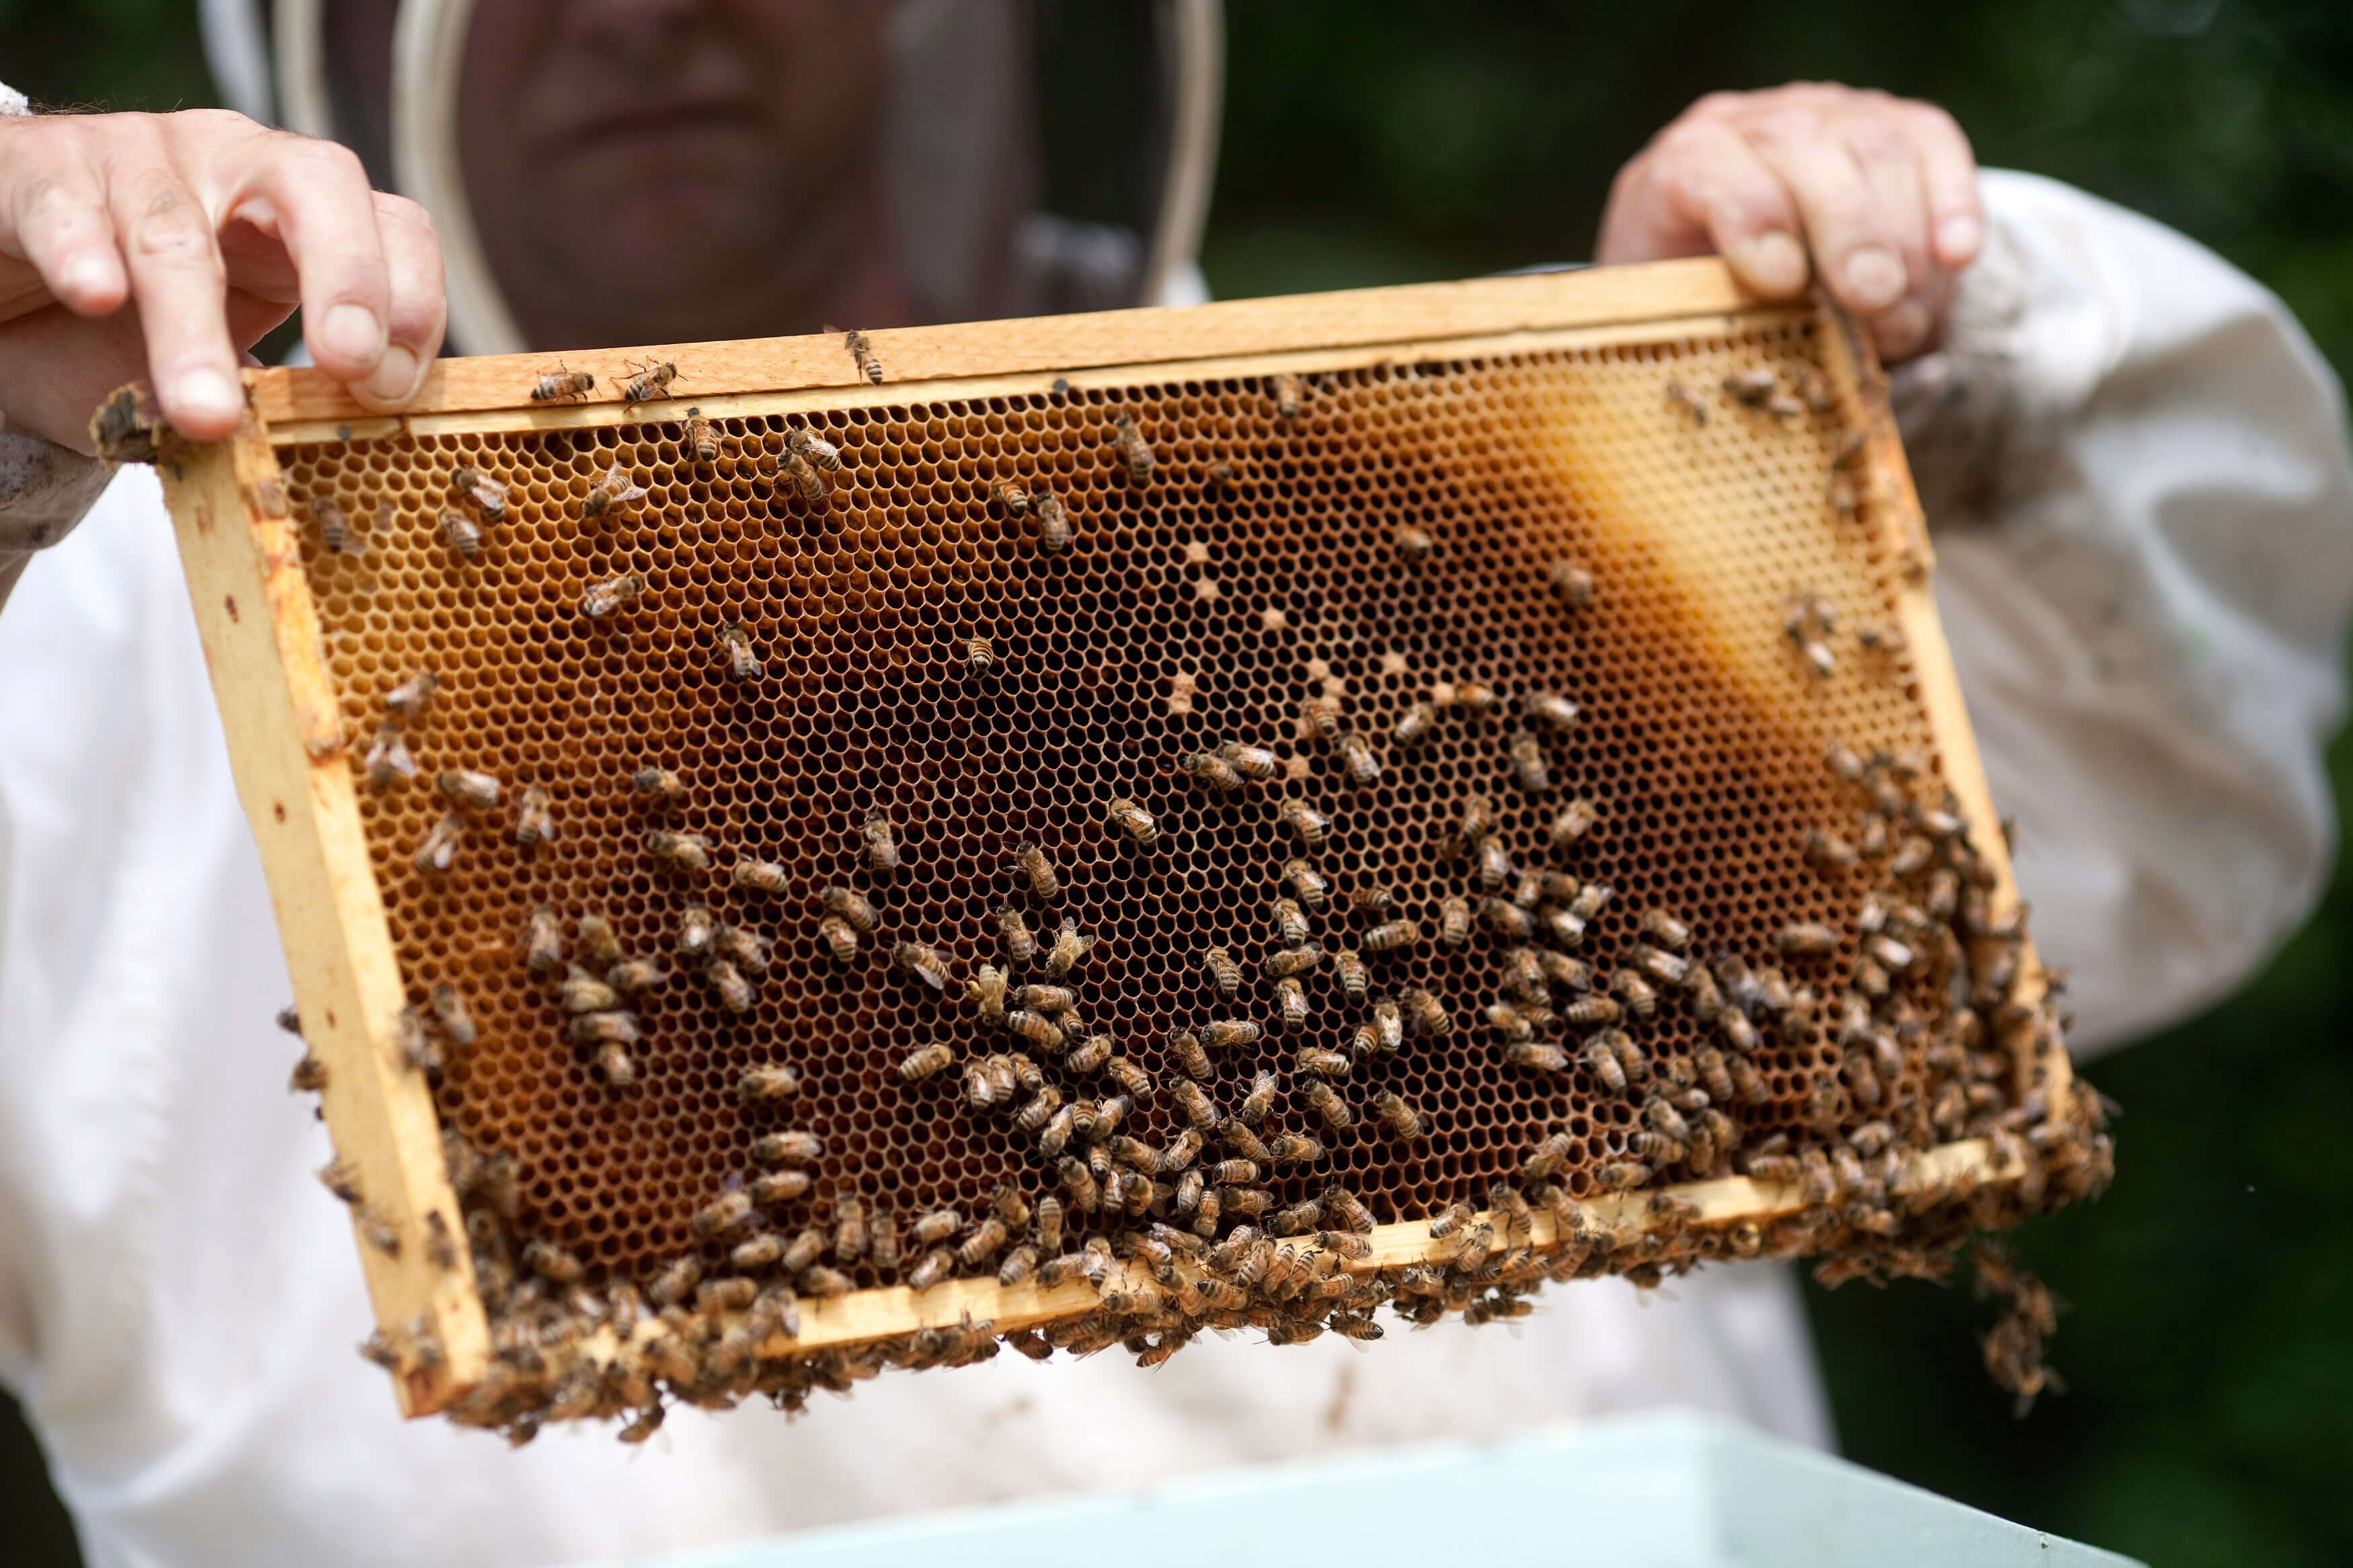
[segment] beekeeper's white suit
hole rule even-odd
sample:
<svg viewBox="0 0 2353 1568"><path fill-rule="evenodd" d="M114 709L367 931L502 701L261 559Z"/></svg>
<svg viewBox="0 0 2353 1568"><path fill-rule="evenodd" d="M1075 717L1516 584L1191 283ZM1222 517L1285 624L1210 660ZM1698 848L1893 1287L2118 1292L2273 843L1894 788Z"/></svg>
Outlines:
<svg viewBox="0 0 2353 1568"><path fill-rule="evenodd" d="M796 1424L757 1405L721 1418L681 1408L646 1449L621 1448L603 1429L552 1429L525 1451L438 1421L396 1422L384 1375L353 1353L370 1320L345 1217L310 1173L330 1154L323 1131L283 1086L293 1047L269 1021L290 994L258 860L237 806L171 537L152 474L123 471L71 536L34 556L0 625L0 1376L30 1411L93 1564L525 1564L634 1555L881 1513L1143 1479L1344 1446L1497 1431L1542 1418L1672 1402L1715 1410L1820 1445L1830 1436L1792 1277L1780 1267L1714 1268L1643 1299L1616 1280L1557 1289L1516 1329L1403 1333L1366 1352L1330 1339L1293 1350L1208 1342L1148 1373L1115 1357L1039 1366L1015 1356L948 1376L887 1374ZM2336 382L2276 300L2210 254L2159 226L2045 180L1988 174L1989 247L1963 282L1947 347L1902 371L1898 395L1938 538L1938 595L1999 804L2020 821L2019 870L2049 957L2073 969L2079 1046L2126 1037L2220 996L2249 974L2308 909L2329 858L2333 828L2319 752L2340 710L2340 629L2353 579L2353 496ZM40 455L20 445L0 479L1 541L22 538L42 513Z"/></svg>

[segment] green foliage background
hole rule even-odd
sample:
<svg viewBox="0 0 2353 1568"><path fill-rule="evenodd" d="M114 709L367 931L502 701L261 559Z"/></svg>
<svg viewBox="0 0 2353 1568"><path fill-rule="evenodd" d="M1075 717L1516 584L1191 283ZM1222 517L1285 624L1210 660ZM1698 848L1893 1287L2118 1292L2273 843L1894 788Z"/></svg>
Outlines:
<svg viewBox="0 0 2353 1568"><path fill-rule="evenodd" d="M1465 0L1229 0L1229 98L1220 186L1205 258L1213 288L1225 297L1472 275L1535 260L1583 258L1612 174L1651 134L1700 93L1811 78L1876 86L1943 102L1973 136L1983 162L2049 174L2150 214L2213 247L2285 297L2341 374L2353 364L2353 9L2324 0L1950 0L1931 8L1839 0L1812 5L1661 0L1639 6ZM2097 1064L2091 1076L2124 1106L2117 1184L2105 1202L2027 1228L2021 1248L2071 1306L2052 1352L2071 1388L2018 1422L1976 1365L1977 1310L1963 1296L1922 1285L1814 1294L1815 1322L1845 1450L1860 1461L2020 1521L2179 1568L2353 1563L2353 1067L2344 1047L2353 1017L2353 879L2339 871L2316 918L2253 985L2211 1014ZM0 0L0 76L49 103L165 109L210 101L189 0ZM37 1458L19 1434L0 1436L0 1557L24 1563L71 1563L71 1544L37 1500ZM2353 784L2353 749L2334 756L2341 810Z"/></svg>

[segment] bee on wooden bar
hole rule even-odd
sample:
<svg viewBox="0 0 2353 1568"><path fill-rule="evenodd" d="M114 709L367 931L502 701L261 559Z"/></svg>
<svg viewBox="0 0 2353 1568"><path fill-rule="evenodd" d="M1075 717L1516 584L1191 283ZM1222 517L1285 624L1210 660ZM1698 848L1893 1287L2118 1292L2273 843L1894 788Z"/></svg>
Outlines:
<svg viewBox="0 0 2353 1568"><path fill-rule="evenodd" d="M1158 840L1159 829L1155 819L1134 801L1125 797L1113 797L1105 805L1106 818L1126 837L1140 848L1151 848Z"/></svg>
<svg viewBox="0 0 2353 1568"><path fill-rule="evenodd" d="M1556 595L1569 607L1581 609L1590 605L1594 592L1594 580L1589 571L1571 561L1560 559L1552 562L1547 570L1548 580Z"/></svg>
<svg viewBox="0 0 2353 1568"><path fill-rule="evenodd" d="M595 375L587 373L572 373L560 362L554 372L543 374L535 379L530 396L533 401L541 402L568 401L586 397L595 385Z"/></svg>
<svg viewBox="0 0 2353 1568"><path fill-rule="evenodd" d="M1369 787L1379 781L1383 770L1368 738L1357 731L1346 731L1335 737L1335 745L1341 760L1345 775L1352 785L1360 788Z"/></svg>
<svg viewBox="0 0 2353 1568"><path fill-rule="evenodd" d="M1034 844L1024 844L1018 848L1015 855L1016 864L1029 880L1036 895L1044 901L1052 902L1060 896L1060 885L1056 870L1041 847Z"/></svg>
<svg viewBox="0 0 2353 1568"><path fill-rule="evenodd" d="M458 510L444 508L439 514L438 521L445 542L463 559L471 560L479 557L482 538L481 526L470 516Z"/></svg>
<svg viewBox="0 0 2353 1568"><path fill-rule="evenodd" d="M1332 825L1332 819L1295 797L1284 801L1278 816L1279 824L1296 837L1303 846L1309 848L1320 847L1328 837Z"/></svg>
<svg viewBox="0 0 2353 1568"><path fill-rule="evenodd" d="M1394 743L1404 748L1416 747L1428 740L1434 731L1438 720L1437 710L1430 703L1419 702L1409 706L1391 728L1391 738Z"/></svg>
<svg viewBox="0 0 2353 1568"><path fill-rule="evenodd" d="M1123 415L1116 422L1114 437L1116 448L1133 483L1141 485L1148 482L1154 470L1155 459L1153 451L1134 417Z"/></svg>
<svg viewBox="0 0 2353 1568"><path fill-rule="evenodd" d="M1287 420L1299 418L1303 407L1303 385L1299 376L1290 373L1279 373L1271 376L1270 385L1278 417Z"/></svg>
<svg viewBox="0 0 2353 1568"><path fill-rule="evenodd" d="M387 720L378 729L363 764L370 786L381 791L398 780L416 778L421 769L406 746L398 723Z"/></svg>
<svg viewBox="0 0 2353 1568"><path fill-rule="evenodd" d="M581 501L581 516L586 521L597 520L644 499L649 492L647 488L636 483L631 469L617 459L595 482Z"/></svg>
<svg viewBox="0 0 2353 1568"><path fill-rule="evenodd" d="M441 794L460 805L486 810L495 808L501 800L501 784L496 777L486 773L448 768L438 776L437 786Z"/></svg>
<svg viewBox="0 0 2353 1568"><path fill-rule="evenodd" d="M581 612L591 618L603 618L635 602L644 592L646 584L642 574L630 573L591 585L583 595Z"/></svg>
<svg viewBox="0 0 2353 1568"><path fill-rule="evenodd" d="M329 1070L324 1063L307 1048L296 1063L289 1077L289 1092L323 1093L329 1080Z"/></svg>
<svg viewBox="0 0 2353 1568"><path fill-rule="evenodd" d="M671 362L658 362L643 368L623 385L620 395L625 406L665 397L670 386L679 374L678 367Z"/></svg>
<svg viewBox="0 0 2353 1568"><path fill-rule="evenodd" d="M1059 554L1069 548L1074 538L1074 529L1063 501L1054 492L1040 490L1033 494L1029 507L1036 521L1038 538L1042 552L1050 555Z"/></svg>
<svg viewBox="0 0 2353 1568"><path fill-rule="evenodd" d="M412 857L412 862L420 872L446 873L454 862L455 856L465 833L465 822L454 811L446 815L429 829Z"/></svg>

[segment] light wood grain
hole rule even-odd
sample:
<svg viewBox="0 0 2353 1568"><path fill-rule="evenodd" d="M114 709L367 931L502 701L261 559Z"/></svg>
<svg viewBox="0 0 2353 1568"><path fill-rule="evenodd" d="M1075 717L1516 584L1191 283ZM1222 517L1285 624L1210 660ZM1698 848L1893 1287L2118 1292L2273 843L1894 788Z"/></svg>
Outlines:
<svg viewBox="0 0 2353 1568"><path fill-rule="evenodd" d="M159 461L206 658L231 748L234 778L264 864L307 1042L329 1070L322 1108L337 1153L356 1168L366 1208L397 1228L402 1245L393 1258L354 1235L379 1326L396 1335L421 1316L443 1349L440 1367L411 1367L395 1380L406 1413L434 1410L486 1367L489 1338L427 1084L392 1046L394 1020L405 1003L403 984L365 844L332 679L287 509L283 480L265 433L250 420L232 440L200 447L171 447ZM440 1270L428 1260L424 1215L441 1214L459 1248L456 1268Z"/></svg>
<svg viewBox="0 0 2353 1568"><path fill-rule="evenodd" d="M891 388L954 378L1176 362L1314 347L1326 350L1734 312L1750 302L1718 259L1696 258L1653 264L1212 304L875 331L869 335ZM617 406L618 390L639 367L669 361L680 368L669 413L648 405L648 416L672 417L687 405L738 394L819 387L864 387L839 336L818 335L711 343L670 344L574 353L561 357L566 368L596 375L593 403ZM442 360L430 368L408 416L531 407L530 391L560 356L541 354ZM258 413L272 427L298 421L352 424L356 434L373 416L315 367L260 371L249 377Z"/></svg>

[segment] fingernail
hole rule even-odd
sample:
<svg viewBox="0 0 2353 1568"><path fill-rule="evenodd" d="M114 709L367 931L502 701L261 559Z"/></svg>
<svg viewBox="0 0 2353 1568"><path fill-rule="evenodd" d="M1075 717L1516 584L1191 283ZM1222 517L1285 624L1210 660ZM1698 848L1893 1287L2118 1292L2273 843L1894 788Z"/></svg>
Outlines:
<svg viewBox="0 0 2353 1568"><path fill-rule="evenodd" d="M1795 237L1786 232L1770 231L1736 243L1725 258L1748 286L1770 296L1795 293L1805 285L1810 271L1805 252Z"/></svg>
<svg viewBox="0 0 2353 1568"><path fill-rule="evenodd" d="M1889 361L1908 357L1925 348L1931 323L1926 306L1916 300L1906 300L1873 320L1872 328L1883 359Z"/></svg>
<svg viewBox="0 0 2353 1568"><path fill-rule="evenodd" d="M362 389L379 402L386 404L405 403L413 396L421 379L423 367L412 350L395 342L385 349L375 370L361 384Z"/></svg>
<svg viewBox="0 0 2353 1568"><path fill-rule="evenodd" d="M110 285L112 274L106 262L99 257L86 255L69 261L64 269L62 280L68 289L77 295L87 297L97 294Z"/></svg>
<svg viewBox="0 0 2353 1568"><path fill-rule="evenodd" d="M176 381L174 401L181 416L233 421L241 410L242 396L235 383L216 371L206 368L184 373Z"/></svg>
<svg viewBox="0 0 2353 1568"><path fill-rule="evenodd" d="M1851 303L1866 310L1892 303L1903 294L1907 283L1906 271L1902 262L1891 250L1880 246L1864 246L1850 253L1844 267L1844 277Z"/></svg>
<svg viewBox="0 0 2353 1568"><path fill-rule="evenodd" d="M313 349L322 356L353 362L364 362L374 358L385 347L385 327L376 314L364 306L345 302L330 308L318 324L318 340Z"/></svg>
<svg viewBox="0 0 2353 1568"><path fill-rule="evenodd" d="M1936 242L1941 258L1949 264L1957 266L1973 258L1982 243L1982 228L1976 217L1956 215L1942 221L1936 231Z"/></svg>

